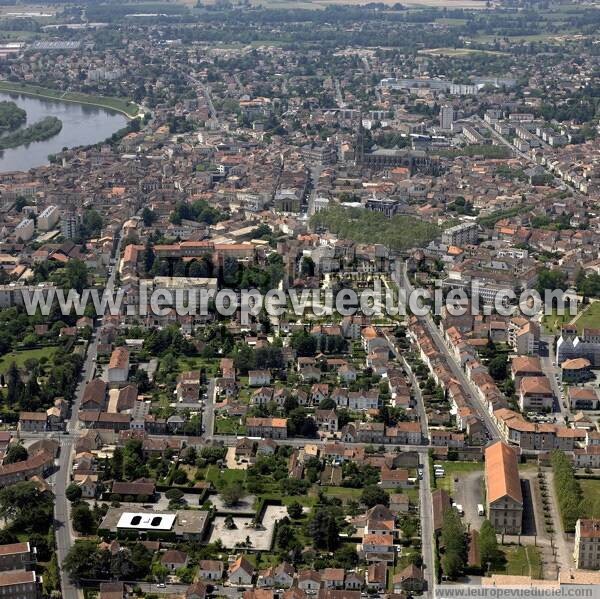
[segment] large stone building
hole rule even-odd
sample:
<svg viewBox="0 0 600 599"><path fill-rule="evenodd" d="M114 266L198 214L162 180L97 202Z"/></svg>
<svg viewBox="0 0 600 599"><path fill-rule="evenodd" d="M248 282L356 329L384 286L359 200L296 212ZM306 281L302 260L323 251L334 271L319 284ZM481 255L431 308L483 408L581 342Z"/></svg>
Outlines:
<svg viewBox="0 0 600 599"><path fill-rule="evenodd" d="M596 570L600 569L600 520L596 519L579 519L576 524L574 553L575 567L579 569Z"/></svg>
<svg viewBox="0 0 600 599"><path fill-rule="evenodd" d="M498 533L515 534L520 534L522 529L523 505L523 498L520 481L517 460L517 455L514 449L500 440L485 449L485 477L487 510L488 518Z"/></svg>

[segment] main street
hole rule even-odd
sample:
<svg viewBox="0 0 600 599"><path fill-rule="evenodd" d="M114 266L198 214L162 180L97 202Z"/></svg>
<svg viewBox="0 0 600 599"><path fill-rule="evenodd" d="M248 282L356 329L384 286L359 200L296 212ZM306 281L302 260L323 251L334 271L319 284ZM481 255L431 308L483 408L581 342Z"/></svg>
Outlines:
<svg viewBox="0 0 600 599"><path fill-rule="evenodd" d="M66 489L69 484L73 457L73 447L79 428L79 411L86 384L94 378L98 346L98 339L94 330L86 352L80 381L77 386L74 399L71 406L71 414L67 424L67 434L57 434L61 447L58 462L58 469L53 478L53 491L55 496L54 523L56 539L56 549L60 572L62 595L63 599L78 599L83 596L83 592L72 584L63 566L66 557L74 541L75 536L72 529L70 515L70 504L66 497ZM110 293L114 292L116 271L115 266L106 283L106 291ZM120 238L114 253L118 260L122 243Z"/></svg>
<svg viewBox="0 0 600 599"><path fill-rule="evenodd" d="M433 340L439 352L444 355L452 373L462 386L469 397L471 406L479 416L486 427L490 439L495 440L500 440L501 436L497 426L489 413L480 400L477 392L471 382L467 378L464 372L450 352L438 328L437 328L430 315L418 317L423 326L426 328ZM404 288L408 294L412 293L414 289L409 279L405 263L397 261L397 266L392 278L397 285Z"/></svg>

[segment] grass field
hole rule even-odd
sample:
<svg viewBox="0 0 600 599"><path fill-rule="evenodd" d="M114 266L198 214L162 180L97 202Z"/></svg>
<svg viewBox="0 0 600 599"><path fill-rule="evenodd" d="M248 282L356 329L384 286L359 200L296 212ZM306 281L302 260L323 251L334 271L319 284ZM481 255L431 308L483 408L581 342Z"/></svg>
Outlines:
<svg viewBox="0 0 600 599"><path fill-rule="evenodd" d="M600 302L595 302L590 304L581 315L575 322L577 326L578 331L581 332L585 328L600 328Z"/></svg>
<svg viewBox="0 0 600 599"><path fill-rule="evenodd" d="M585 513L584 515L589 518L600 518L600 480L591 480L579 479L584 498Z"/></svg>
<svg viewBox="0 0 600 599"><path fill-rule="evenodd" d="M524 575L528 575L534 578L542 578L541 559L539 549L533 546L510 546L499 549L503 550L506 562L503 566L495 570L496 573L519 576Z"/></svg>
<svg viewBox="0 0 600 599"><path fill-rule="evenodd" d="M336 497L340 499L346 503L352 500L356 501L360 501L360 497L362 493L362 488L337 487L325 486L320 488L324 492L327 497Z"/></svg>
<svg viewBox="0 0 600 599"><path fill-rule="evenodd" d="M50 361L58 349L55 345L50 347L12 352L1 357L0 360L0 373L5 373L8 369L12 362L16 363L18 367L23 367L28 359L35 359L39 360L45 356Z"/></svg>
<svg viewBox="0 0 600 599"><path fill-rule="evenodd" d="M246 427L240 423L240 419L226 416L218 416L215 420L215 434L232 435L239 435L246 434Z"/></svg>
<svg viewBox="0 0 600 599"><path fill-rule="evenodd" d="M553 310L552 314L547 315L542 318L542 324L545 330L549 333L556 333L560 331L561 327L565 324L569 323L573 317L569 314L560 315L556 314L556 310Z"/></svg>
<svg viewBox="0 0 600 599"><path fill-rule="evenodd" d="M218 489L225 484L244 482L246 476L246 470L226 469L221 471L217 466L211 465L207 469L204 476L205 480L209 481Z"/></svg>
<svg viewBox="0 0 600 599"><path fill-rule="evenodd" d="M130 118L137 116L139 109L138 105L133 102L124 99L100 96L89 95L77 92L65 92L61 91L28 84L5 81L0 81L0 91L20 93L26 95L82 104L95 106L119 112Z"/></svg>
<svg viewBox="0 0 600 599"><path fill-rule="evenodd" d="M182 356L178 361L178 366L182 371L189 370L197 370L199 369L205 371L207 378L211 378L217 375L219 366L217 360L211 360L198 356Z"/></svg>

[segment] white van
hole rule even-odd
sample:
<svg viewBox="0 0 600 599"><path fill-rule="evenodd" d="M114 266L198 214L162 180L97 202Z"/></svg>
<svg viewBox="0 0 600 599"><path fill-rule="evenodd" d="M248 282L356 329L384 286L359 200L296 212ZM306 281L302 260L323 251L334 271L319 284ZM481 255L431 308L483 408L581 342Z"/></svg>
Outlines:
<svg viewBox="0 0 600 599"><path fill-rule="evenodd" d="M478 504L477 506L478 516L484 516L485 514L484 506L482 504Z"/></svg>

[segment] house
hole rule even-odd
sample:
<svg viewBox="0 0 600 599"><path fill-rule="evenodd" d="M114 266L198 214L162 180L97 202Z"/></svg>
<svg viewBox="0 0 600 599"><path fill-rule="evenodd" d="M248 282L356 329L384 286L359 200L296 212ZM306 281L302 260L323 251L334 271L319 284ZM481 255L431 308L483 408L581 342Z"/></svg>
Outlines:
<svg viewBox="0 0 600 599"><path fill-rule="evenodd" d="M17 569L10 571L0 572L0 595L9 599L37 599L41 593L41 585L42 579L32 570Z"/></svg>
<svg viewBox="0 0 600 599"><path fill-rule="evenodd" d="M293 585L295 572L294 567L290 564L286 562L283 562L274 568L274 573L273 578L275 585L279 588L288 588Z"/></svg>
<svg viewBox="0 0 600 599"><path fill-rule="evenodd" d="M394 592L396 593L400 593L404 591L413 592L423 592L425 584L423 573L421 568L417 568L413 563L394 576L393 580Z"/></svg>
<svg viewBox="0 0 600 599"><path fill-rule="evenodd" d="M47 416L46 412L21 412L20 415L18 427L19 431L36 432L42 432L47 430Z"/></svg>
<svg viewBox="0 0 600 599"><path fill-rule="evenodd" d="M354 382L357 377L357 373L355 368L351 365L345 364L338 369L338 376L340 383L344 384L348 384Z"/></svg>
<svg viewBox="0 0 600 599"><path fill-rule="evenodd" d="M242 595L242 599L274 599L274 593L272 589L260 588L255 588L244 591Z"/></svg>
<svg viewBox="0 0 600 599"><path fill-rule="evenodd" d="M231 584L236 585L251 585L255 574L255 570L251 563L243 556L239 556L230 566L228 572L228 577Z"/></svg>
<svg viewBox="0 0 600 599"><path fill-rule="evenodd" d="M141 479L131 482L115 481L112 486L111 494L120 496L123 500L130 501L146 502L151 501L154 497L156 487L154 481L149 479Z"/></svg>
<svg viewBox="0 0 600 599"><path fill-rule="evenodd" d="M249 386L253 387L257 387L266 386L271 384L271 373L267 370L252 370L248 372L248 382Z"/></svg>
<svg viewBox="0 0 600 599"><path fill-rule="evenodd" d="M251 437L263 437L275 439L287 439L287 418L267 418L251 417L246 419L246 424L248 435Z"/></svg>
<svg viewBox="0 0 600 599"><path fill-rule="evenodd" d="M123 383L127 382L129 374L129 368L130 354L128 349L124 347L118 347L113 350L111 355L108 367L108 379L109 383Z"/></svg>
<svg viewBox="0 0 600 599"><path fill-rule="evenodd" d="M383 467L381 470L381 477L380 486L385 489L398 488L405 488L410 486L409 479L409 472L405 469L391 469L387 467Z"/></svg>
<svg viewBox="0 0 600 599"><path fill-rule="evenodd" d="M100 379L94 379L88 382L85 387L80 406L80 411L104 411L106 404L106 396L107 386L106 382Z"/></svg>
<svg viewBox="0 0 600 599"><path fill-rule="evenodd" d="M532 410L537 411L547 411L552 409L554 400L554 395L549 381L546 376L537 376L533 377L523 377L520 382L519 387L519 404L522 411Z"/></svg>
<svg viewBox="0 0 600 599"><path fill-rule="evenodd" d="M590 468L595 469L600 468L600 445L592 445L581 448L575 448L573 451L573 464L575 468Z"/></svg>
<svg viewBox="0 0 600 599"><path fill-rule="evenodd" d="M364 575L360 572L354 571L350 571L346 573L344 585L345 590L356 590L360 591L364 584Z"/></svg>
<svg viewBox="0 0 600 599"><path fill-rule="evenodd" d="M385 562L393 565L395 557L395 550L393 542L393 538L391 535L373 534L367 534L363 536L362 544L358 544L357 551L360 557L369 563L378 562Z"/></svg>
<svg viewBox="0 0 600 599"><path fill-rule="evenodd" d="M98 474L74 474L73 480L81 489L82 493L82 497L88 499L92 499L96 497L98 486Z"/></svg>
<svg viewBox="0 0 600 599"><path fill-rule="evenodd" d="M200 560L198 574L200 578L207 580L221 580L223 576L224 568L223 562L219 560Z"/></svg>
<svg viewBox="0 0 600 599"><path fill-rule="evenodd" d="M54 467L54 456L46 451L41 451L23 461L0 466L0 488L6 486L30 479L35 476L42 477Z"/></svg>
<svg viewBox="0 0 600 599"><path fill-rule="evenodd" d="M180 568L186 567L188 563L189 559L187 553L177 550L173 549L169 549L160 557L161 564L171 571L174 571Z"/></svg>
<svg viewBox="0 0 600 599"><path fill-rule="evenodd" d="M562 380L568 383L580 383L594 378L591 362L587 358L579 357L566 360L561 364L561 376Z"/></svg>
<svg viewBox="0 0 600 599"><path fill-rule="evenodd" d="M518 388L520 381L523 377L534 377L543 376L543 372L540 357L524 356L514 356L511 361L511 376L515 383L515 387Z"/></svg>
<svg viewBox="0 0 600 599"><path fill-rule="evenodd" d="M298 572L298 582L297 584L298 588L308 593L311 593L317 591L321 588L321 577L320 573L314 570L302 570Z"/></svg>
<svg viewBox="0 0 600 599"><path fill-rule="evenodd" d="M315 412L315 420L317 425L319 429L325 432L336 432L338 429L338 417L334 409L326 410L317 409Z"/></svg>
<svg viewBox="0 0 600 599"><path fill-rule="evenodd" d="M188 587L185 594L185 599L205 599L208 591L208 588L206 584L200 581L197 581Z"/></svg>
<svg viewBox="0 0 600 599"><path fill-rule="evenodd" d="M360 599L361 595L360 591L355 591L332 589L320 589L317 595L317 599Z"/></svg>
<svg viewBox="0 0 600 599"><path fill-rule="evenodd" d="M126 591L125 586L123 582L104 582L100 584L99 591L99 599L124 599L126 596Z"/></svg>
<svg viewBox="0 0 600 599"><path fill-rule="evenodd" d="M520 534L522 529L523 509L524 505L516 453L512 447L502 441L498 441L485 449L485 480L487 511L488 518L498 533L513 534Z"/></svg>
<svg viewBox="0 0 600 599"><path fill-rule="evenodd" d="M568 390L568 397L571 410L598 410L600 407L600 401L596 390L591 387L580 387L570 386Z"/></svg>
<svg viewBox="0 0 600 599"><path fill-rule="evenodd" d="M35 560L35 556L32 550L29 542L23 542L19 543L16 543L0 545L0 571L7 571L20 569L22 568L27 569Z"/></svg>
<svg viewBox="0 0 600 599"><path fill-rule="evenodd" d="M270 387L260 387L252 393L251 403L255 405L265 405L273 400L274 390Z"/></svg>
<svg viewBox="0 0 600 599"><path fill-rule="evenodd" d="M410 508L410 501L408 495L403 493L391 493L390 496L390 503L389 508L392 512L399 513L407 513Z"/></svg>
<svg viewBox="0 0 600 599"><path fill-rule="evenodd" d="M370 565L367 570L366 575L366 585L370 592L372 590L379 592L384 591L387 586L387 570L388 572L387 564L383 562L379 562Z"/></svg>
<svg viewBox="0 0 600 599"><path fill-rule="evenodd" d="M340 589L344 588L344 583L345 573L343 569L339 568L325 568L321 573L321 577L322 587L326 589Z"/></svg>

